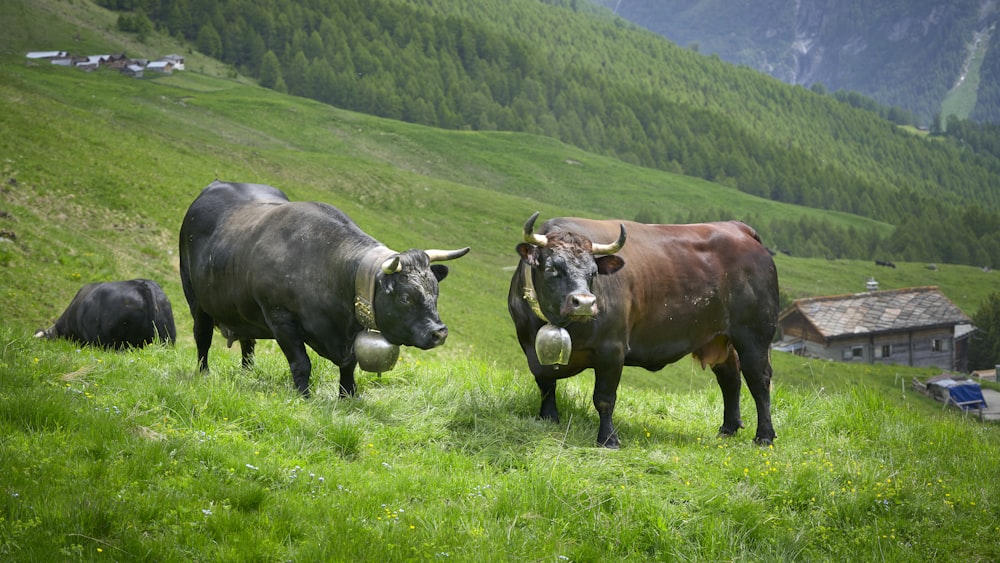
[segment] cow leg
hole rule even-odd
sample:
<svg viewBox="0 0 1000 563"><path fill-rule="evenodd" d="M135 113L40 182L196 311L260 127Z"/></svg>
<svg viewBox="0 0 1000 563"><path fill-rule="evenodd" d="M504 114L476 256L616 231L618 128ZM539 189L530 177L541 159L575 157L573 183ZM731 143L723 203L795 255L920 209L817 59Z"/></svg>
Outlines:
<svg viewBox="0 0 1000 563"><path fill-rule="evenodd" d="M723 423L719 430L719 436L734 436L738 430L744 427L740 409L740 396L741 386L739 362L738 356L734 353L730 353L724 362L712 365L712 370L715 374L723 395L724 411Z"/></svg>
<svg viewBox="0 0 1000 563"><path fill-rule="evenodd" d="M256 343L255 339L243 339L239 340L241 351L241 364L242 368L248 370L252 369L254 362L255 345Z"/></svg>
<svg viewBox="0 0 1000 563"><path fill-rule="evenodd" d="M550 377L536 376L535 381L539 388L541 395L541 406L539 415L540 419L559 423L559 415L556 402L556 378Z"/></svg>
<svg viewBox="0 0 1000 563"><path fill-rule="evenodd" d="M279 310L273 312L266 319L271 330L280 348L288 361L293 381L297 389L307 399L310 395L309 385L311 372L311 361L306 350L304 342L299 333L298 326L292 316L285 312Z"/></svg>
<svg viewBox="0 0 1000 563"><path fill-rule="evenodd" d="M617 392L621 377L623 366L620 356L615 364L595 366L595 384L593 396L593 403L599 415L599 428L597 440L598 445L613 449L620 448L620 442L612 421L613 414L616 402Z"/></svg>
<svg viewBox="0 0 1000 563"><path fill-rule="evenodd" d="M339 366L340 378L340 397L345 398L354 396L356 392L355 369L357 363L355 359Z"/></svg>
<svg viewBox="0 0 1000 563"><path fill-rule="evenodd" d="M763 353L751 356L751 361L744 360L742 366L745 380L756 405L757 415L757 428L754 443L759 445L766 446L772 445L776 435L772 423L770 411L770 395L772 371L769 355L766 349Z"/></svg>
<svg viewBox="0 0 1000 563"><path fill-rule="evenodd" d="M198 362L200 371L208 371L208 351L211 345L213 337L214 325L213 318L201 309L192 308L193 324L193 334L196 345Z"/></svg>
<svg viewBox="0 0 1000 563"><path fill-rule="evenodd" d="M311 394L309 385L311 372L311 361L306 351L304 343L300 340L289 341L278 339L278 344L289 363L292 378L297 390L307 399Z"/></svg>

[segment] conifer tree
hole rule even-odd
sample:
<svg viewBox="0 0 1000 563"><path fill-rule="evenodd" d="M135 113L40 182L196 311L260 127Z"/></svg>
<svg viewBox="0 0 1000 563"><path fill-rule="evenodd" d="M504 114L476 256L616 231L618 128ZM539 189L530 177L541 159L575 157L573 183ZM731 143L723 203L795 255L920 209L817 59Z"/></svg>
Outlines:
<svg viewBox="0 0 1000 563"><path fill-rule="evenodd" d="M199 30L196 43L198 51L213 58L220 58L222 55L222 41L220 36L211 23L207 23Z"/></svg>
<svg viewBox="0 0 1000 563"><path fill-rule="evenodd" d="M259 82L261 86L274 89L274 88L282 78L280 63L274 51L268 50L264 55L261 62Z"/></svg>
<svg viewBox="0 0 1000 563"><path fill-rule="evenodd" d="M1000 293L994 292L986 300L972 317L972 321L977 330L971 335L968 356L968 369L988 369L1000 364Z"/></svg>

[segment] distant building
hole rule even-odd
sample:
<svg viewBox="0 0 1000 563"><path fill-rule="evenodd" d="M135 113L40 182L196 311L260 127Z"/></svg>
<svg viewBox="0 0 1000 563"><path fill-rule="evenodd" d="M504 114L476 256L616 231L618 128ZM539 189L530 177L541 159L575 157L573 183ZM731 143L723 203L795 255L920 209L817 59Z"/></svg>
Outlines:
<svg viewBox="0 0 1000 563"><path fill-rule="evenodd" d="M109 55L105 59L101 64L109 68L121 70L131 62L123 51L122 53Z"/></svg>
<svg viewBox="0 0 1000 563"><path fill-rule="evenodd" d="M53 64L64 66L70 66L87 71L94 70L101 67L116 69L129 76L142 77L144 70L148 69L154 72L169 74L174 70L184 70L184 58L178 55L168 55L156 61L150 62L146 59L128 59L126 53L82 56L73 55L65 51L35 51L25 54L29 60L49 60Z"/></svg>
<svg viewBox="0 0 1000 563"><path fill-rule="evenodd" d="M184 64L185 60L182 56L174 54L164 56L161 60L163 60L172 63L173 67L172 68L179 71L185 70Z"/></svg>
<svg viewBox="0 0 1000 563"><path fill-rule="evenodd" d="M171 74L173 69L173 64L168 61L158 60L160 61L153 61L148 63L145 68L152 72L157 72L167 74Z"/></svg>
<svg viewBox="0 0 1000 563"><path fill-rule="evenodd" d="M34 60L39 60L63 58L68 58L69 53L65 51L38 51L34 52L30 52L26 54L26 58Z"/></svg>
<svg viewBox="0 0 1000 563"><path fill-rule="evenodd" d="M76 68L83 70L95 70L110 59L111 55L89 55L76 62L75 63Z"/></svg>
<svg viewBox="0 0 1000 563"><path fill-rule="evenodd" d="M122 74L132 77L139 78L143 77L144 66L137 64L129 64L121 69Z"/></svg>
<svg viewBox="0 0 1000 563"><path fill-rule="evenodd" d="M778 316L783 339L774 348L806 356L849 362L897 364L919 367L934 367L965 372L967 368L968 336L974 329L969 318L934 286L882 291L869 291L857 294L799 299Z"/></svg>

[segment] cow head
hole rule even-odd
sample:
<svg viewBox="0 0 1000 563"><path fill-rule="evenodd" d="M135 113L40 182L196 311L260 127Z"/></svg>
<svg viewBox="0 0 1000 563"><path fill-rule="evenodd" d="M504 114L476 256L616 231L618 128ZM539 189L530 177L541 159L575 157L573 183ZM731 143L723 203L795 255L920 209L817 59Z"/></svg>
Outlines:
<svg viewBox="0 0 1000 563"><path fill-rule="evenodd" d="M470 250L466 248L452 251L412 249L392 256L383 262L377 280L373 298L375 321L380 332L392 344L413 346L423 349L429 349L444 343L448 333L446 325L441 322L437 309L439 290L438 283L448 275L448 266L431 263L459 258Z"/></svg>
<svg viewBox="0 0 1000 563"><path fill-rule="evenodd" d="M570 322L592 320L598 313L597 299L590 290L594 275L615 273L625 265L623 259L613 254L621 249L626 240L626 232L623 224L616 242L609 244L598 244L583 236L568 231L554 231L544 235L533 233L533 225L538 216L536 211L524 225L524 241L516 246L523 262L529 266L542 312L549 322L563 327Z"/></svg>

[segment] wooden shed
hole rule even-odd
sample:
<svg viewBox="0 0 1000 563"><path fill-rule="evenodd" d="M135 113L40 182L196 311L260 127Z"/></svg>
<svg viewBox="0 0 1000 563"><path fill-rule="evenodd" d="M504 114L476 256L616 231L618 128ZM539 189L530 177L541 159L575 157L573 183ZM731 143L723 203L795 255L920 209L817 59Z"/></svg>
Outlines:
<svg viewBox="0 0 1000 563"><path fill-rule="evenodd" d="M935 367L966 372L968 336L974 329L969 318L936 287L917 287L846 295L799 299L780 314L779 318L782 340L776 347L803 355L847 362L898 364L919 367Z"/></svg>

